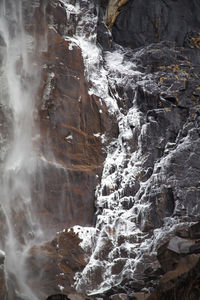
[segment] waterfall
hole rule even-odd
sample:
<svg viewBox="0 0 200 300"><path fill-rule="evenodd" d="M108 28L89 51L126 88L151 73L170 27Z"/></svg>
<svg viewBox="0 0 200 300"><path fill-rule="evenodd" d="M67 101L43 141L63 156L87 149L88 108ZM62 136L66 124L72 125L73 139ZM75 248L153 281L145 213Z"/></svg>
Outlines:
<svg viewBox="0 0 200 300"><path fill-rule="evenodd" d="M36 43L33 37L29 35L25 29L25 16L24 11L26 8L26 13L35 6L39 5L36 0L29 4L22 0L0 0L0 82L1 86L0 101L0 107L3 115L6 115L7 129L7 134L1 133L1 155L0 194L1 216L4 220L4 226L0 245L1 249L5 251L6 256L5 263L5 268L7 281L8 297L9 300L19 299L34 300L38 299L31 290L26 281L27 275L27 271L25 267L27 253L31 246L40 242L43 238L42 230L33 209L31 192L32 180L35 173L37 164L36 153L37 150L34 141L38 134L34 120L36 113L36 108L35 99L39 84L40 70L33 58L36 51Z"/></svg>

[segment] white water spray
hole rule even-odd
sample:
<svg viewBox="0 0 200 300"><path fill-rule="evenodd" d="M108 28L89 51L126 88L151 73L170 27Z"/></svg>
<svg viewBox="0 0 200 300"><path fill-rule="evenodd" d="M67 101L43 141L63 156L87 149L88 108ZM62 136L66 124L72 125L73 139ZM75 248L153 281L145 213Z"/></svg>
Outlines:
<svg viewBox="0 0 200 300"><path fill-rule="evenodd" d="M0 63L1 72L0 79L0 84L3 91L0 95L0 105L6 116L10 133L7 143L9 144L4 159L1 164L2 171L0 177L0 201L2 214L5 220L5 228L3 228L3 237L0 246L6 253L5 267L7 279L8 299L14 300L17 294L17 299L32 300L38 300L26 282L27 275L25 265L27 253L33 244L36 244L43 239L39 223L33 210L31 191L31 181L36 169L36 157L33 145L33 140L37 133L35 127L34 121L35 105L35 97L37 92L39 71L37 66L33 62L31 58L32 54L35 50L35 40L24 30L24 16L23 11L25 3L21 0L0 0Z"/></svg>

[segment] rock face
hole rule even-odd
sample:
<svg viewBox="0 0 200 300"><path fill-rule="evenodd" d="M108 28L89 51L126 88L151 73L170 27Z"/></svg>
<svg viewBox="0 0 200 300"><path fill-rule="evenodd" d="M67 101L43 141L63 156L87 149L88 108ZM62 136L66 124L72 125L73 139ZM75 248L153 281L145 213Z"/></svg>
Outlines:
<svg viewBox="0 0 200 300"><path fill-rule="evenodd" d="M94 225L95 216L94 193L102 170L105 153L103 152L101 135L107 130L115 136L118 132L117 124L109 115L105 104L100 102L98 97L89 92L90 84L86 79L83 59L80 46L67 40L76 32L79 17L73 22L68 19L65 1L46 1L41 0L25 5L25 1L19 1L16 6L8 3L5 10L9 17L15 12L21 14L24 22L24 26L29 38L27 43L34 43L36 37L35 53L31 53L35 65L42 67L41 76L38 75L39 86L34 117L38 133L33 142L36 154L37 170L31 177L31 196L33 204L32 210L38 222L34 227L42 229L46 240L52 239L58 230L77 224L84 225ZM57 274L54 270L61 272L56 262L48 274L45 287L35 281L35 277L42 278L41 262L47 265L53 256L60 255L55 249L47 244L37 251L30 250L30 255L34 262L31 266L26 262L30 271L27 276L28 285L35 288L34 292L44 299L51 294L59 293ZM8 140L12 138L12 112L4 111L5 107L1 104L1 163L5 161L6 152L3 148ZM16 229L14 231L19 239L19 247L24 246L23 233L27 232L29 242L34 239L34 233L29 230L29 224L24 224L23 213L27 215L25 210L12 218ZM75 272L80 271L84 264L78 267L79 263L70 257L73 271L69 271L69 265L63 273L71 273L66 281L67 287L72 285ZM11 280L12 290L8 299L13 299L19 297L23 298L17 290L15 278L20 275L15 273ZM2 72L4 65L2 59L6 50L6 44L0 34L0 66ZM4 99L4 83L1 75L2 97ZM6 230L2 231L1 242L6 239ZM15 67L21 71L20 58ZM6 220L2 217L1 222L2 227L6 226ZM30 84L31 78L25 80L25 84ZM76 247L74 238L72 244ZM21 74L17 74L22 81ZM69 245L70 241L64 241ZM75 17L72 12L71 17ZM3 4L0 4L2 10Z"/></svg>
<svg viewBox="0 0 200 300"><path fill-rule="evenodd" d="M67 18L66 10L62 2L56 1L49 1L46 7L46 22L43 35L46 37L46 48L40 59L40 63L43 67L38 103L38 125L40 129L39 151L41 154L40 166L36 175L35 186L33 193L35 199L37 213L39 214L44 227L53 225L56 230L77 224L84 225L90 225L94 224L94 194L95 188L98 182L97 176L101 174L102 166L105 156L102 151L101 135L107 129L115 134L117 127L111 120L107 112L105 105L100 103L95 95L89 95L89 84L86 79L84 73L84 65L80 47L77 44L71 45L67 38L76 31L76 21L69 27L70 22ZM35 24L41 14L41 6L35 13ZM39 177L43 178L42 188L44 192L41 196L41 183L36 179ZM41 28L37 28L39 37L41 34ZM56 203L60 200L60 204Z"/></svg>
<svg viewBox="0 0 200 300"><path fill-rule="evenodd" d="M79 245L80 241L77 235L72 230L68 232L62 232L57 235L54 240L45 244L41 246L36 246L31 249L29 259L27 263L31 266L30 279L34 278L33 285L32 287L36 292L38 299L44 299L46 300L49 295L55 295L47 299L62 299L58 294L63 294L63 300L69 298L64 298L65 294L69 295L74 293L73 284L74 280L73 280L75 273L82 270L86 264L84 257L84 252ZM37 276L39 270L43 270L40 272L40 276Z"/></svg>
<svg viewBox="0 0 200 300"><path fill-rule="evenodd" d="M41 297L60 293L58 286L64 287L63 294L74 296L75 290L71 287L75 273L75 286L83 299L85 294L94 293L93 298L115 299L163 299L179 297L186 294L188 299L196 299L200 296L197 287L199 263L198 231L199 211L199 122L199 13L200 9L197 1L171 1L167 3L163 1L129 1L119 9L119 2L111 3L107 10L107 16L113 12L118 14L112 28L113 45L109 44L110 35L103 20L106 9L106 3L102 1L97 27L97 16L94 5L90 7L86 4L77 8L73 1L66 3L60 2L51 3L47 6L48 20L51 24L47 31L48 50L40 59L45 64L40 92L42 102L38 101L41 136L40 151L47 160L42 162L46 173L44 184L47 195L44 205L47 211L40 211L45 224L49 224L52 219L57 229L65 223L69 225L80 224L92 224L94 213L94 189L97 182L95 175L100 173L104 156L101 150L100 135L106 131L107 141L107 152L101 182L96 192L96 202L97 218L94 228L74 228L81 238L83 251L78 245L79 239L71 233L62 234L53 241L31 251L30 262L34 267L36 274L40 262L44 262L43 293ZM54 199L61 199L61 190L64 196L63 212L56 221L57 212ZM91 48L97 31L97 40L106 51L100 51L97 47ZM109 114L113 109L116 113L111 117L118 121L118 126L111 124ZM35 197L39 196L37 183L35 189ZM196 17L191 17L190 12L195 12ZM63 237L63 243L61 249L59 244ZM48 260L54 262L49 266ZM56 183L52 173L57 178Z"/></svg>
<svg viewBox="0 0 200 300"><path fill-rule="evenodd" d="M163 1L159 0L151 1L131 0L123 7L123 11L119 15L113 27L113 37L116 42L124 46L130 46L134 48L142 47L151 43L156 43L165 40L176 42L177 47L185 44L188 38L188 34L192 32L199 32L200 20L199 13L200 5L198 1L194 0L190 1L184 0L185 1L177 0Z"/></svg>
<svg viewBox="0 0 200 300"><path fill-rule="evenodd" d="M113 1L109 1L106 5L105 23L106 23L109 28L112 29L112 25L113 25L116 19L120 12L120 8L124 6L128 1L129 0L111 0Z"/></svg>
<svg viewBox="0 0 200 300"><path fill-rule="evenodd" d="M33 23L26 30L35 34L39 43L44 47L37 61L42 67L37 103L38 114L35 119L41 134L35 142L38 155L38 168L33 180L34 208L47 235L45 244L32 246L26 263L29 270L28 283L40 300L53 299L132 299L136 300L179 299L197 300L200 296L199 285L200 227L199 223L200 171L200 53L200 3L194 0L144 1L100 1L100 7L93 1L40 1L33 16ZM5 124L1 131L8 135ZM69 229L65 228L74 225L83 225ZM44 22L38 26L41 15Z"/></svg>
<svg viewBox="0 0 200 300"><path fill-rule="evenodd" d="M119 131L118 139L113 140L109 146L102 176L101 184L97 190L97 217L96 230L93 236L96 244L91 247L87 244L86 249L90 248L91 258L77 281L78 290L93 293L104 290L110 290L107 295L124 292L134 299L144 298L155 299L175 299L186 294L188 299L198 299L199 293L196 283L198 279L198 268L199 260L198 239L191 238L186 232L191 230L193 222L199 222L199 141L199 71L199 51L198 38L199 22L198 18L199 4L195 1L187 2L171 1L167 3L163 1L129 1L122 9L115 22L112 31L114 43L110 52L103 53L104 66L107 71L108 84L119 107L118 117ZM191 18L190 12L194 7L197 17ZM98 41L102 41L100 29ZM118 47L117 43L130 48ZM166 252L161 249L168 244ZM107 50L107 45L101 44ZM101 10L105 10L104 3ZM88 280L92 273L92 279Z"/></svg>
<svg viewBox="0 0 200 300"><path fill-rule="evenodd" d="M176 236L177 232L183 236L190 222L198 221L199 216L198 187L199 170L198 166L199 154L199 141L198 126L198 102L199 98L194 96L198 87L198 76L199 68L197 64L193 66L185 55L188 49L178 48L171 42L150 45L138 51L126 50L125 54L117 45L112 55L123 52L123 61L127 73L131 74L134 67L136 77L129 77L127 84L112 86L116 94L120 90L118 104L123 114L119 123L120 133L118 142L114 142L109 150L102 177L101 185L98 191L97 205L98 209L97 227L100 233L96 232L98 236L96 247L93 253L94 262L90 261L83 272L83 276L78 283L79 288L105 289L123 282L120 286L125 290L139 292L147 288L154 288L159 277L166 271L154 255L157 253L157 249L172 236ZM116 70L109 64L111 57L110 53L106 59L107 65L110 69L109 78L111 86L113 83L112 78L116 78ZM101 273L101 279L92 283L84 280L92 273ZM189 268L197 263L199 258L197 254L194 260L194 264L188 262ZM192 252L188 249L185 255L189 258ZM190 162L194 154L196 158L195 163ZM179 273L174 272L176 279ZM186 266L183 273L188 271ZM140 75L135 71L140 70ZM130 61L134 62L130 67ZM165 261L164 266L169 264ZM135 93L133 87L135 82ZM118 78L122 77L122 72Z"/></svg>

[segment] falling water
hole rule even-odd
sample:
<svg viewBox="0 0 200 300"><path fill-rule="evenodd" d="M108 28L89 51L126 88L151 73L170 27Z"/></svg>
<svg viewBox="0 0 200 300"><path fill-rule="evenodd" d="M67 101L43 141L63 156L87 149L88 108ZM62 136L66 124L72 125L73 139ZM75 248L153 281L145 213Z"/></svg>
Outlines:
<svg viewBox="0 0 200 300"><path fill-rule="evenodd" d="M1 163L0 186L0 194L1 216L4 220L3 237L1 237L0 247L5 251L6 255L5 266L7 282L8 296L9 300L19 299L32 300L38 300L26 282L27 272L25 265L27 253L33 244L36 244L43 239L39 223L33 210L31 191L31 184L33 176L36 170L37 161L33 142L37 134L38 134L34 123L34 118L36 109L35 104L35 99L38 87L39 69L32 59L36 44L33 38L24 29L25 23L23 10L26 8L26 13L37 1L31 1L31 5L26 3L30 1L16 0L0 0L0 83L1 87L0 100L0 108L6 117L7 126L9 130L4 138L5 154L1 154L2 159Z"/></svg>

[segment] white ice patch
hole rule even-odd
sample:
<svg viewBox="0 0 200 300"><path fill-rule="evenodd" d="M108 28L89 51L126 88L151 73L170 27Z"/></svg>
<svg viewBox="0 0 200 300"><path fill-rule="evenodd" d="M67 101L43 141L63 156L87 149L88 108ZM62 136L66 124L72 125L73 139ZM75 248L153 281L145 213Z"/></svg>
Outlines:
<svg viewBox="0 0 200 300"><path fill-rule="evenodd" d="M40 162L40 161L45 164L47 165L51 165L59 169L61 169L65 170L65 167L61 164L57 162L56 162L54 158L52 160L48 160L42 155L41 155L38 160L39 164Z"/></svg>
<svg viewBox="0 0 200 300"><path fill-rule="evenodd" d="M90 257L90 253L94 252L93 251L93 246L95 243L94 238L96 234L97 230L97 229L93 227L82 227L77 225L73 227L73 231L76 233L78 233L79 238L82 240L80 244L81 247L85 250L86 256L87 256L88 253L88 257L85 258L87 259L88 261ZM70 230L69 228L68 233Z"/></svg>
<svg viewBox="0 0 200 300"><path fill-rule="evenodd" d="M62 293L63 289L64 291L64 287L60 285L58 285L58 287Z"/></svg>
<svg viewBox="0 0 200 300"><path fill-rule="evenodd" d="M100 133L94 133L93 136L98 137L102 136L101 135Z"/></svg>
<svg viewBox="0 0 200 300"><path fill-rule="evenodd" d="M73 49L73 47L78 46L73 42L71 41L68 46L68 48L71 52Z"/></svg>
<svg viewBox="0 0 200 300"><path fill-rule="evenodd" d="M124 57L124 53L118 52L120 51L115 51L113 52L107 52L105 56L106 66L110 73L111 72L115 74L116 86L117 84L121 85L122 83L122 81L126 81L130 78L131 79L134 77L142 75L141 74L141 72L137 71L137 67L135 63L133 63L135 62L125 61Z"/></svg>
<svg viewBox="0 0 200 300"><path fill-rule="evenodd" d="M73 136L71 135L69 135L65 137L65 140L69 141L73 139Z"/></svg>
<svg viewBox="0 0 200 300"><path fill-rule="evenodd" d="M109 92L109 88L107 76L107 72L103 66L102 56L101 49L98 47L93 43L81 37L76 37L78 40L80 48L81 48L84 61L85 69L85 74L88 81L92 83L89 93L91 95L93 94L97 96L104 101L108 108L110 113L112 114L118 112L118 107L115 98L111 97Z"/></svg>
<svg viewBox="0 0 200 300"><path fill-rule="evenodd" d="M64 6L66 10L67 18L68 21L70 19L70 15L76 15L80 12L80 8L78 4L78 2L75 6L71 4L69 4L67 0L60 0L60 1Z"/></svg>

